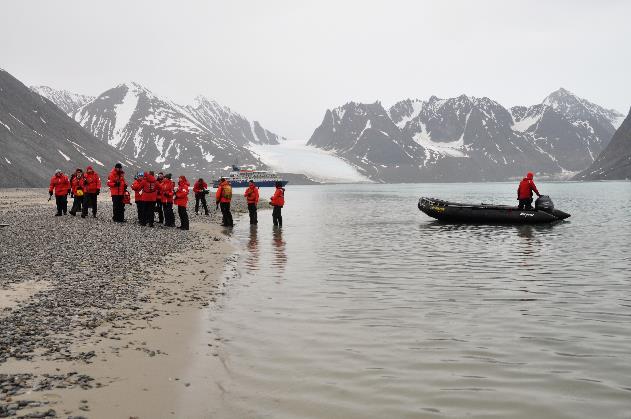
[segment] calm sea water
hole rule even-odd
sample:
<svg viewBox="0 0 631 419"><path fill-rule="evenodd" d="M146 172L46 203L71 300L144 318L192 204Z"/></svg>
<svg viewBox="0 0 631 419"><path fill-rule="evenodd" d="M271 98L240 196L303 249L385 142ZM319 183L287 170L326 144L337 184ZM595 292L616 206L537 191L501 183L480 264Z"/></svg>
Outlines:
<svg viewBox="0 0 631 419"><path fill-rule="evenodd" d="M283 231L272 230L271 212L259 212L260 226L253 228L242 218L232 234L243 250L239 259L239 276L228 283L226 294L212 311L209 325L220 339L219 350L229 378L220 383L225 392L216 412L218 417L287 418L427 418L436 417L631 418L631 183L539 183L540 191L553 197L556 207L573 215L566 223L544 226L475 226L439 224L418 211L415 204L421 195L460 201L514 204L516 183L466 184L288 186Z"/></svg>

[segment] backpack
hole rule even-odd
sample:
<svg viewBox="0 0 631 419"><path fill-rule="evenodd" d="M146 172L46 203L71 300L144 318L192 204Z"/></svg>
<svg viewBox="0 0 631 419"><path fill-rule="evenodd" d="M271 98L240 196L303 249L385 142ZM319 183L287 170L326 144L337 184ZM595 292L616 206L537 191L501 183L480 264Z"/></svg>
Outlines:
<svg viewBox="0 0 631 419"><path fill-rule="evenodd" d="M223 185L222 193L222 197L226 199L230 199L231 201L232 195L232 189L231 185L227 184L228 185Z"/></svg>

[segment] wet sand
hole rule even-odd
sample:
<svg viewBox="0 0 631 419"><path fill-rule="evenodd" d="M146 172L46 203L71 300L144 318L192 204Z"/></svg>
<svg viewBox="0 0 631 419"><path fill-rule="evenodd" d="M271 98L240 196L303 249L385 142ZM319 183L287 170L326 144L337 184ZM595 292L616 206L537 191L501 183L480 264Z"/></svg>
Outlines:
<svg viewBox="0 0 631 419"><path fill-rule="evenodd" d="M11 224L0 231L0 264L5 268L0 276L0 415L33 415L37 417L89 417L93 418L130 417L198 417L212 408L212 391L221 392L212 379L214 369L221 367L215 352L215 338L211 333L201 336L203 314L235 272L233 250L214 212L210 217L196 216L190 205L191 230L187 232L160 227L142 228L135 224L135 208L127 206L128 223L122 225L111 222L111 206L106 195L100 197L98 218L53 217L54 205L43 190L0 190L0 222ZM187 394L202 389L205 396L187 404ZM238 212L246 208L241 200L234 204ZM201 359L204 365L191 365Z"/></svg>

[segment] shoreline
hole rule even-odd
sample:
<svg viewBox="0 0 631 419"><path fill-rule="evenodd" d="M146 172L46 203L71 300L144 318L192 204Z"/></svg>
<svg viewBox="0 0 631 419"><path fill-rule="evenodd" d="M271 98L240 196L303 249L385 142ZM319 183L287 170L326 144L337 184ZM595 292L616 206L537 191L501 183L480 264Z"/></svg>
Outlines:
<svg viewBox="0 0 631 419"><path fill-rule="evenodd" d="M191 216L191 231L185 232L158 227L153 229L141 228L130 221L123 226L111 222L108 203L101 199L98 220L64 217L54 220L52 206L47 205L39 190L0 191L0 219L8 217L17 222L0 232L4 239L12 229L19 228L24 213L32 211L45 212L38 222L58 225L62 223L67 229L93 220L111 230L121 229L126 239L133 240L158 231L167 249L157 258L150 258L120 279L114 271L110 277L88 280L79 286L117 287L119 282L132 283L127 296L103 308L98 297L87 300L88 308L103 315L99 322L76 322L64 318L72 327L29 329L19 342L11 342L9 347L0 345L0 417L4 414L26 415L33 414L37 417L197 417L211 409L211 390L220 391L213 379L214 371L222 368L216 352L215 338L202 324L210 305L217 297L226 281L236 274L234 248L225 237L213 210L210 217ZM56 300L46 297L49 292L65 298L69 290L55 280L59 274L53 271L46 276L31 272L37 266L28 266L0 279L0 294L7 295L6 289L20 289L10 306L0 306L0 326L20 329L29 318L29 309ZM183 402L191 391L202 391L205 396L194 403ZM22 348L30 351L16 352L14 346L31 339L33 345ZM60 232L52 228L43 233L61 241ZM7 247L1 246L0 259L8 261ZM238 201L234 212L242 212L246 207ZM191 364L194 359L204 359L203 365ZM41 320L52 314L38 311ZM133 259L136 254L124 252L124 257ZM34 283L19 279L34 276ZM48 336L32 338L33 332ZM68 316L83 317L70 310ZM125 213L133 215L135 210Z"/></svg>

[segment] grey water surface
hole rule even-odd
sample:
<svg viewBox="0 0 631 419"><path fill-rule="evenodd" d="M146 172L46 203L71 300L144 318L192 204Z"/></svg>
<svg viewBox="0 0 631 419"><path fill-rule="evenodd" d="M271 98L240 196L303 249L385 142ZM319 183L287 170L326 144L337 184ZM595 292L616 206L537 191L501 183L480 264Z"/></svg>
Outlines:
<svg viewBox="0 0 631 419"><path fill-rule="evenodd" d="M581 183L539 183L540 190L553 198L556 207L573 215L566 223L537 226L495 226L443 225L421 213L415 206L420 195L459 201L514 204L516 183L383 185L287 186L283 230L273 230L270 211L259 211L260 225L251 229L246 218L240 218L232 234L241 249L238 265L239 276L229 281L225 295L211 311L210 326L219 338L220 353L229 378L220 383L224 392L217 415L259 418L416 418L449 417L546 418L631 418L631 260L629 253L631 234L631 182ZM271 194L271 190L261 190L263 198Z"/></svg>

